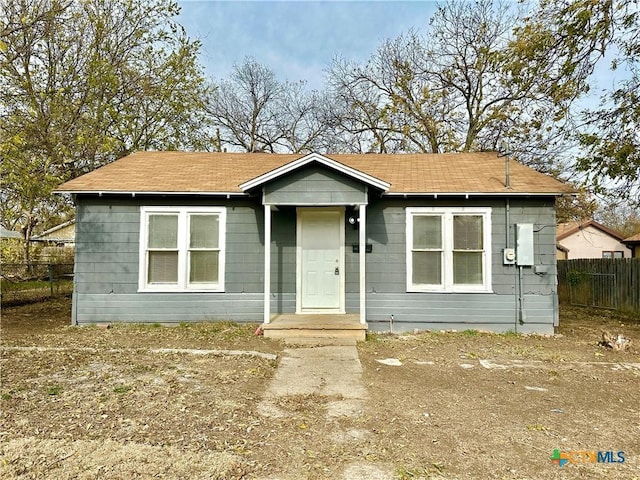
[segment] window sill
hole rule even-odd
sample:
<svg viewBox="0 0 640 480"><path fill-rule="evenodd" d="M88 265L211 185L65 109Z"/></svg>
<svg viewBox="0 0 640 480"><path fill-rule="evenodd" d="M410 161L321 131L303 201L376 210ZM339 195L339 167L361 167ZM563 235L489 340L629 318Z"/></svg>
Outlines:
<svg viewBox="0 0 640 480"><path fill-rule="evenodd" d="M459 288L453 289L449 289L423 288L419 288L411 287L406 290L407 293L433 293L456 294L466 293L488 294L492 294L494 293L492 289L485 289L483 288L479 289Z"/></svg>
<svg viewBox="0 0 640 480"><path fill-rule="evenodd" d="M225 292L224 288L198 289L189 289L167 288L139 288L136 293L223 293Z"/></svg>

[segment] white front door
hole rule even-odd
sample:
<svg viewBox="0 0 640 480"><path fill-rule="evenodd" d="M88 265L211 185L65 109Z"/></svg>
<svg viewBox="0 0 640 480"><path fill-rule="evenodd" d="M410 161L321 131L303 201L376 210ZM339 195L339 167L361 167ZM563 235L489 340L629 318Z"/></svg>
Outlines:
<svg viewBox="0 0 640 480"><path fill-rule="evenodd" d="M298 210L297 281L297 312L334 313L344 313L344 209L337 210L302 208Z"/></svg>

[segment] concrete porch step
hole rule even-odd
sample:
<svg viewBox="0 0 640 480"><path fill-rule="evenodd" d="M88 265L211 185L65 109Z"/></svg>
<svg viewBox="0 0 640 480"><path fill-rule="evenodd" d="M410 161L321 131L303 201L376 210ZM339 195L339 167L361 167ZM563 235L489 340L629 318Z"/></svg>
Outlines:
<svg viewBox="0 0 640 480"><path fill-rule="evenodd" d="M265 337L285 340L294 339L298 342L304 341L310 344L325 339L364 341L366 337L367 325L359 322L359 315L330 315L308 314L283 314L273 318L270 323L261 325Z"/></svg>
<svg viewBox="0 0 640 480"><path fill-rule="evenodd" d="M345 338L310 337L288 337L284 339L286 346L303 346L307 347L324 346L355 346L357 342L357 339Z"/></svg>

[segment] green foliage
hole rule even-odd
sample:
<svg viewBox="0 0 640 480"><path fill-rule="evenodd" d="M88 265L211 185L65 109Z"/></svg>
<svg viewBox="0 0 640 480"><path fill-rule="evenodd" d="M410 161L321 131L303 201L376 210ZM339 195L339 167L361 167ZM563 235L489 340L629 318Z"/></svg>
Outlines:
<svg viewBox="0 0 640 480"><path fill-rule="evenodd" d="M593 218L594 214L598 208L598 203L590 192L583 187L577 187L577 196L564 196L556 199L556 219L557 223L565 223L575 221L584 221Z"/></svg>
<svg viewBox="0 0 640 480"><path fill-rule="evenodd" d="M25 247L35 230L44 229L49 219L71 209L70 200L52 195L53 190L62 182L136 150L157 149L200 148L208 144L204 129L208 126L203 111L211 92L197 59L201 43L189 39L174 19L180 10L174 0L153 0L142 2L127 0L92 0L62 3L45 0L0 1L0 61L2 68L0 79L0 104L2 108L0 127L0 146L2 187L1 202L2 223L9 229L19 225L24 233Z"/></svg>
<svg viewBox="0 0 640 480"><path fill-rule="evenodd" d="M571 270L567 272L567 283L572 286L575 286L579 284L584 280L587 275L583 272L572 270Z"/></svg>
<svg viewBox="0 0 640 480"><path fill-rule="evenodd" d="M544 80L539 83L540 93L548 96L556 107L556 115L567 115L572 102L590 89L591 75L597 62L610 52L614 55L611 69L625 67L630 76L604 95L601 106L584 112L582 116L583 126L577 130L573 124L570 132L584 151L577 159L576 168L585 176L590 187L601 193L614 192L619 197L640 205L640 93L640 41L640 12L637 0L604 1L582 0L542 0L523 25L516 28L512 49L512 70L514 81L521 82L530 75Z"/></svg>
<svg viewBox="0 0 640 480"><path fill-rule="evenodd" d="M615 201L611 201L598 210L595 216L596 220L607 227L619 233L624 238L630 237L636 234L640 233L640 206L634 206L630 203Z"/></svg>
<svg viewBox="0 0 640 480"><path fill-rule="evenodd" d="M47 392L48 395L51 396L56 396L63 392L61 391L63 390L61 386L55 385L57 386L54 386L48 387Z"/></svg>
<svg viewBox="0 0 640 480"><path fill-rule="evenodd" d="M21 240L17 239L0 239L0 263L4 264L11 263L22 263L23 259L23 244Z"/></svg>
<svg viewBox="0 0 640 480"><path fill-rule="evenodd" d="M128 385L120 385L115 387L114 387L113 391L117 394L123 394L127 393L133 389L133 387Z"/></svg>

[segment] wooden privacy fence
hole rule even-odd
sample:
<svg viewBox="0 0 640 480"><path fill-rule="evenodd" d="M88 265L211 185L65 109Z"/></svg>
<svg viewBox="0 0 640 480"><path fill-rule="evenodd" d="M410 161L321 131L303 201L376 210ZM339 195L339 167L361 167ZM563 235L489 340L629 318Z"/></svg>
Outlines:
<svg viewBox="0 0 640 480"><path fill-rule="evenodd" d="M582 305L626 311L632 311L640 313L640 257L631 259L584 259L558 260L558 293L560 302L576 305Z"/></svg>

